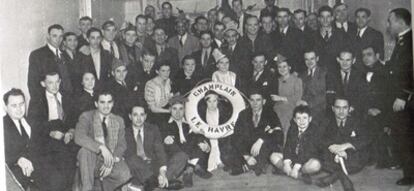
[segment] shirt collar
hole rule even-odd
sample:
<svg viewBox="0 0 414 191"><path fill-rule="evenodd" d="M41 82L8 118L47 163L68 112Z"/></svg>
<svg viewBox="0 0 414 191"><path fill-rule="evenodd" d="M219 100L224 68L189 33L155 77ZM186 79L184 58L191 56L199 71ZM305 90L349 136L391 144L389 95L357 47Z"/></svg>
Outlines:
<svg viewBox="0 0 414 191"><path fill-rule="evenodd" d="M263 110L262 108L261 110L260 110L256 112L253 111L254 116L255 115L258 114L260 116Z"/></svg>
<svg viewBox="0 0 414 191"><path fill-rule="evenodd" d="M168 121L168 123L171 123L175 121L176 122L188 123L187 122L185 118L184 118L180 121L175 120L173 117L170 117Z"/></svg>
<svg viewBox="0 0 414 191"><path fill-rule="evenodd" d="M85 91L91 95L92 97L94 93L94 92L95 91L91 90L84 89L84 91Z"/></svg>
<svg viewBox="0 0 414 191"><path fill-rule="evenodd" d="M55 98L55 95L47 91L44 92L46 92L46 96L50 98ZM56 95L58 98L58 99L61 98L61 95L59 91Z"/></svg>
<svg viewBox="0 0 414 191"><path fill-rule="evenodd" d="M347 119L339 120L341 119L336 118L336 122L339 127L341 124L341 122L344 122L345 126L346 124Z"/></svg>
<svg viewBox="0 0 414 191"><path fill-rule="evenodd" d="M287 26L284 28L280 30L285 34L286 34L289 27L290 26Z"/></svg>
<svg viewBox="0 0 414 191"><path fill-rule="evenodd" d="M404 35L410 31L412 29L410 28L407 29L399 33L398 36L400 37Z"/></svg>
<svg viewBox="0 0 414 191"><path fill-rule="evenodd" d="M362 36L368 27L368 26L363 27L365 28L359 29L359 33L361 37ZM357 35L358 35L358 34L357 33Z"/></svg>
<svg viewBox="0 0 414 191"><path fill-rule="evenodd" d="M57 55L56 54L56 52L57 50L59 54L63 53L57 48L56 48L49 43L47 43L48 48L53 52L53 54Z"/></svg>

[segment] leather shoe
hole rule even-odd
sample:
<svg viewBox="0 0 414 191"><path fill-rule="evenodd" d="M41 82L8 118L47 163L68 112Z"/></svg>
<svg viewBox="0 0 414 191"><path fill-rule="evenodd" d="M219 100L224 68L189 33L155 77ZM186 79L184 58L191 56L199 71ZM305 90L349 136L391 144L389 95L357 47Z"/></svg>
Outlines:
<svg viewBox="0 0 414 191"><path fill-rule="evenodd" d="M169 190L179 190L184 188L183 183L181 181L177 180L169 180L168 183L168 187L164 188L166 189Z"/></svg>
<svg viewBox="0 0 414 191"><path fill-rule="evenodd" d="M251 168L254 172L256 176L261 176L259 175L263 174L263 170L259 167L256 165L252 166L251 167Z"/></svg>
<svg viewBox="0 0 414 191"><path fill-rule="evenodd" d="M187 172L183 174L183 186L186 187L192 187L193 185L193 174L192 172L188 172L187 174Z"/></svg>
<svg viewBox="0 0 414 191"><path fill-rule="evenodd" d="M340 181L343 187L344 191L355 191L352 181L350 180L348 176L342 173L340 176Z"/></svg>
<svg viewBox="0 0 414 191"><path fill-rule="evenodd" d="M338 178L339 178L337 173L333 173L333 174L327 176L319 179L315 180L315 185L316 185L322 188L326 187L338 180Z"/></svg>
<svg viewBox="0 0 414 191"><path fill-rule="evenodd" d="M404 177L400 179L395 183L398 185L404 186L409 185L410 185L414 184L414 179L412 178L406 177Z"/></svg>
<svg viewBox="0 0 414 191"><path fill-rule="evenodd" d="M244 171L242 169L238 168L236 169L232 169L230 173L231 176L236 176L244 173Z"/></svg>
<svg viewBox="0 0 414 191"><path fill-rule="evenodd" d="M208 179L212 177L212 173L209 172L202 168L198 165L195 168L194 173L200 177L204 179Z"/></svg>
<svg viewBox="0 0 414 191"><path fill-rule="evenodd" d="M312 180L311 176L308 174L302 174L301 176L301 180L305 183L309 185L311 185L313 181Z"/></svg>

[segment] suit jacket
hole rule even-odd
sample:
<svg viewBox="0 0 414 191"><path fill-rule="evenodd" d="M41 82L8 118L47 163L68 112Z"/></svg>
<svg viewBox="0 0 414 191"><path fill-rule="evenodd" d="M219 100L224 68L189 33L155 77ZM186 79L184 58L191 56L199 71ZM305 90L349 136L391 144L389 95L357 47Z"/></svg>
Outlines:
<svg viewBox="0 0 414 191"><path fill-rule="evenodd" d="M328 104L333 105L336 96L344 96L350 101L350 105L354 107L357 110L361 108L362 104L362 99L367 89L364 83L364 78L363 74L358 69L352 68L349 78L348 85L344 85L342 82L342 78L340 70L338 70L335 72L328 72L327 76L326 87L327 94L326 95Z"/></svg>
<svg viewBox="0 0 414 191"><path fill-rule="evenodd" d="M288 59L292 66L292 69L299 72L304 71L306 68L303 57L304 45L305 41L304 40L304 36L300 30L296 28L292 27L288 27L288 28L285 35L280 34L280 30L278 27L272 34L273 41L275 48L276 52L280 53Z"/></svg>
<svg viewBox="0 0 414 191"><path fill-rule="evenodd" d="M261 33L259 33L253 43L246 35L240 38L238 44L242 47L249 50L251 52L263 52L266 54L267 58L272 58L272 57L274 54L274 46L272 42L273 42L271 37L265 34Z"/></svg>
<svg viewBox="0 0 414 191"><path fill-rule="evenodd" d="M181 94L179 95L184 95L188 92L192 90L202 79L198 74L199 73L194 72L190 79L186 79L186 74L185 76L184 72L182 68L177 74L172 81L173 81L172 86L173 92L175 93L179 92Z"/></svg>
<svg viewBox="0 0 414 191"><path fill-rule="evenodd" d="M299 76L302 80L303 84L303 94L302 99L307 102L312 111L314 117L315 116L319 116L325 114L326 104L326 81L327 73L325 68L320 68L322 67L317 66L314 72L313 76L309 76L307 71L302 72Z"/></svg>
<svg viewBox="0 0 414 191"><path fill-rule="evenodd" d="M345 34L349 37L348 38L352 39L354 37L352 36L356 36L353 34L356 34L358 26L357 28L357 25L355 23L347 21L347 25L348 25L347 31L345 31L345 30L341 28L341 29L336 26L336 22L333 22L333 24L334 28L342 31L346 33Z"/></svg>
<svg viewBox="0 0 414 191"><path fill-rule="evenodd" d="M281 124L278 117L276 113L270 109L263 108L258 126L254 129L253 116L253 112L251 108L248 108L242 111L241 111L236 122L234 132L232 136L232 141L233 145L241 154L245 154L250 153L250 148L258 139L262 139L264 142L264 144L270 144L277 151L281 151L283 144L283 133L281 128ZM269 127L275 130L272 133L266 132L266 128L270 128Z"/></svg>
<svg viewBox="0 0 414 191"><path fill-rule="evenodd" d="M283 153L284 160L290 159L294 165L296 163L304 165L310 158L318 159L320 155L319 154L319 144L322 133L318 127L311 123L307 129L303 133L300 139L298 138L299 134L299 130L296 124L292 125L289 129L287 135L286 142ZM296 148L298 148L298 153L296 153Z"/></svg>
<svg viewBox="0 0 414 191"><path fill-rule="evenodd" d="M231 50L228 45L223 46L222 48L223 52L230 60L230 65L229 69L237 74L238 77L242 79L242 81L247 80L250 75L253 68L250 62L250 58L253 53L251 50L245 47L242 44L238 43L235 46L234 50Z"/></svg>
<svg viewBox="0 0 414 191"><path fill-rule="evenodd" d="M100 59L101 64L100 69L100 77L98 80L97 76L97 72L95 68L94 62L91 54L87 55L85 55L82 53L80 54L81 58L80 59L81 71L82 73L86 72L90 72L94 74L96 78L96 81L95 86L97 90L102 89L107 81L110 79L111 75L111 68L113 56L107 51L102 48L101 47L100 54L101 58Z"/></svg>
<svg viewBox="0 0 414 191"><path fill-rule="evenodd" d="M196 60L196 69L195 73L199 75L204 79L205 78L211 78L212 75L217 69L213 54L212 55L213 49L212 47L208 59L207 64L203 66L202 64L203 50L198 50L192 53L192 55Z"/></svg>
<svg viewBox="0 0 414 191"><path fill-rule="evenodd" d="M167 164L167 157L164 149L163 142L161 138L161 134L157 126L148 123L144 123L144 143L143 143L145 155L154 162L161 167ZM129 164L128 160L133 160L137 155L136 140L134 136L132 127L126 129L125 140L126 138L127 148L125 154L125 158L128 164Z"/></svg>
<svg viewBox="0 0 414 191"><path fill-rule="evenodd" d="M84 90L81 90L76 93L75 94L75 98L73 104L73 112L74 118L76 121L80 118L79 117L83 112L95 109L94 100L93 96L89 93Z"/></svg>
<svg viewBox="0 0 414 191"><path fill-rule="evenodd" d="M178 57L180 64L185 55L190 55L195 51L196 51L200 49L199 40L198 38L188 33L185 35L187 35L185 43L184 43L182 47L180 44L178 35L171 37L168 41L168 46L174 48L178 51Z"/></svg>
<svg viewBox="0 0 414 191"><path fill-rule="evenodd" d="M243 83L244 87L241 89L246 90L250 89L248 88L253 88L260 89L264 92L265 96L266 99L269 100L271 92L272 92L272 84L277 84L277 80L276 76L268 69L270 68L265 68L263 72L256 81L255 78L252 73L249 79L246 83ZM276 79L276 82L273 81L275 81Z"/></svg>
<svg viewBox="0 0 414 191"><path fill-rule="evenodd" d="M58 72L62 80L61 85L61 90L68 94L71 94L73 90L70 74L68 67L65 63L66 62L64 58L59 59L52 50L49 49L48 45L42 47L31 52L29 58L28 82L27 83L29 91L31 97L36 97L41 95L43 88L40 83L44 79L42 79L46 73L53 72Z"/></svg>
<svg viewBox="0 0 414 191"><path fill-rule="evenodd" d="M142 96L143 96L145 88L145 84L150 80L156 76L155 67L153 66L150 71L149 73L144 72L144 70L141 62L136 62L138 63L127 65L128 72L125 80L130 90L137 91L138 94L142 94Z"/></svg>
<svg viewBox="0 0 414 191"><path fill-rule="evenodd" d="M81 83L82 79L82 74L80 70L80 57L81 59L80 53L79 51L75 51L73 57L73 58L68 55L70 54L66 51L61 51L63 52L62 55L66 62L65 63L65 64L67 67L70 75L71 81L73 88L73 92L71 93L76 93L76 91L80 90L82 87Z"/></svg>
<svg viewBox="0 0 414 191"><path fill-rule="evenodd" d="M164 29L166 34L167 34L168 38L170 38L177 34L175 30L175 25L177 18L178 17L172 16L171 17L167 19L165 18L161 18L155 21L155 25L156 27L160 27Z"/></svg>
<svg viewBox="0 0 414 191"><path fill-rule="evenodd" d="M166 46L162 54L160 55L158 55L156 47L156 45L155 44L149 47L148 46L148 50L154 52L156 55L156 61L155 59L156 64L167 62L170 66L170 72L171 70L170 76L174 76L178 71L180 67L179 56L178 58L178 53L177 49L170 47Z"/></svg>
<svg viewBox="0 0 414 191"><path fill-rule="evenodd" d="M120 59L125 62L127 66L131 64L134 64L139 61L139 60L141 56L142 48L140 48L134 45L133 47L126 47L129 45L127 45L123 42L119 43L118 42L118 46L120 55ZM133 51L132 52L128 52L128 48L133 49Z"/></svg>
<svg viewBox="0 0 414 191"><path fill-rule="evenodd" d="M5 156L6 164L11 168L17 164L17 160L21 157L27 158L29 160L33 163L38 160L41 155L40 151L41 147L41 143L39 137L41 136L38 128L36 128L34 123L30 121L26 120L31 127L30 137L28 141L24 141L16 126L10 117L7 115L3 117L4 141Z"/></svg>
<svg viewBox="0 0 414 191"><path fill-rule="evenodd" d="M271 15L273 19L275 19L277 15L278 10L279 12L279 8L280 7L273 5L269 11L269 8L266 7L261 10L260 13L260 18L265 15Z"/></svg>
<svg viewBox="0 0 414 191"><path fill-rule="evenodd" d="M78 43L77 50L79 50L82 46L86 45L87 46L89 45L89 41L88 43L87 39L84 38L82 34L81 33L78 37L77 35Z"/></svg>
<svg viewBox="0 0 414 191"><path fill-rule="evenodd" d="M398 39L390 59L387 63L391 76L392 84L392 88L394 93L393 95L393 99L399 98L403 100L407 100L409 96L404 90L412 90L414 86L413 83L413 68L412 66L413 62L412 53L413 48L412 41L412 29L410 31L403 35L399 41Z"/></svg>
<svg viewBox="0 0 414 191"><path fill-rule="evenodd" d="M357 32L356 30L354 34L351 34L351 35L353 42L353 49L356 55L357 60L357 64L362 68L363 63L362 62L362 52L363 48L370 46L374 47L378 52L380 55L380 59L383 60L384 58L384 38L382 33L368 26L361 37L358 36Z"/></svg>
<svg viewBox="0 0 414 191"><path fill-rule="evenodd" d="M348 46L349 41L347 35L342 31L335 28L332 28L332 34L330 38L326 41L324 40L322 35L321 35L320 31L315 32L314 34L313 43L312 43L314 47L319 53L319 62L322 67L326 67L327 68L329 72L334 71L339 68L336 58L341 50Z"/></svg>
<svg viewBox="0 0 414 191"><path fill-rule="evenodd" d="M86 111L86 112L82 113L76 126L75 133L75 143L84 148L90 151L95 153L99 153L99 146L102 144L95 140L94 133L94 126L93 128L94 120L94 116L99 115L97 110ZM110 119L112 123L116 123L119 127L118 131L118 135L117 144L113 152L113 155L119 158L122 158L126 149L125 132L124 120L119 116L110 113L108 121ZM109 125L107 129L111 128Z"/></svg>
<svg viewBox="0 0 414 191"><path fill-rule="evenodd" d="M366 161L366 159L369 155L369 152L367 152L368 146L371 142L369 135L370 131L368 126L365 126L359 122L361 121L348 117L345 123L345 127L343 128L338 127L337 120L333 117L326 119L326 121L322 124L322 128L324 133L320 143L324 152L325 160L331 160L332 154L329 152L328 147L333 144L338 144L351 143L355 148L355 150L350 150L352 149L347 150L348 158L350 154L353 156L351 157L361 161Z"/></svg>
<svg viewBox="0 0 414 191"><path fill-rule="evenodd" d="M115 102L114 101L114 106L112 110L113 113L118 115L122 117L126 120L128 119L128 115L130 111L131 104L136 103L134 99L133 93L134 92L129 89L128 85L124 86L123 86L117 82L113 77L112 79L110 79L106 85L106 89L112 92L113 97Z"/></svg>

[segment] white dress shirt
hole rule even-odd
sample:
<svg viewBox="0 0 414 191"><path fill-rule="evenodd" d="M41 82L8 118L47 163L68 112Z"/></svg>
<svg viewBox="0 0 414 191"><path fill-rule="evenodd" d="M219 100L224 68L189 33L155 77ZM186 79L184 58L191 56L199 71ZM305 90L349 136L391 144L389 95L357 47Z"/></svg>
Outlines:
<svg viewBox="0 0 414 191"><path fill-rule="evenodd" d="M119 57L119 50L117 44L113 41L112 43L108 41L105 39L103 39L101 43L103 48L108 51L111 52L111 43L112 45L114 56L115 58L119 59L120 55Z"/></svg>
<svg viewBox="0 0 414 191"><path fill-rule="evenodd" d="M48 121L55 120L59 119L58 108L58 106L55 99L55 95L47 91L46 92L46 96L48 104ZM58 91L57 96L57 98L60 103L62 104L62 96Z"/></svg>
<svg viewBox="0 0 414 191"><path fill-rule="evenodd" d="M96 50L92 50L91 48L91 54L94 65L95 71L96 71L97 79L100 79L101 62L100 49Z"/></svg>
<svg viewBox="0 0 414 191"><path fill-rule="evenodd" d="M24 118L20 119L20 120L22 124L24 129L29 137L30 139L31 135L31 128L30 126L25 119L26 118ZM20 127L19 120L12 119L12 120L14 123L17 129L20 134L21 135L22 135L21 128L23 127Z"/></svg>
<svg viewBox="0 0 414 191"><path fill-rule="evenodd" d="M60 59L62 52L60 50L52 46L51 44L47 43L48 47L53 53L55 55L59 57ZM58 55L56 55L56 50L58 53Z"/></svg>

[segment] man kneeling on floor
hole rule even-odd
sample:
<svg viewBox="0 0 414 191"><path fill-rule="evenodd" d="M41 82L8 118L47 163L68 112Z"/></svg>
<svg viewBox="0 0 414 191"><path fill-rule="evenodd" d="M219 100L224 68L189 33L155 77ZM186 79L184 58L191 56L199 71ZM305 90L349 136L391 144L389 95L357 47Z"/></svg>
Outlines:
<svg viewBox="0 0 414 191"><path fill-rule="evenodd" d="M300 105L295 108L293 112L293 120L294 122L288 131L286 142L283 154L283 164L273 164L282 169L285 174L295 179L301 178L306 183L311 183L310 175L318 172L321 168L321 164L318 158L318 145L320 138L320 133L319 128L312 123L312 116L310 110L308 106Z"/></svg>
<svg viewBox="0 0 414 191"><path fill-rule="evenodd" d="M132 123L130 128L126 128L126 132L125 136L127 144L127 149L125 153L125 158L133 177L132 182L133 185L143 185L145 191L153 190L157 187L174 190L183 188L182 182L176 180L180 175L187 164L188 156L183 152L178 152L176 153L168 159L163 146L160 132L157 126L145 122L147 117L146 108L142 106L133 106L129 115Z"/></svg>
<svg viewBox="0 0 414 191"><path fill-rule="evenodd" d="M191 187L193 183L192 179L193 173L204 179L212 178L212 174L202 167L201 163L207 163L208 155L210 151L210 147L208 143L208 139L203 136L203 135L192 132L189 125L186 121L184 117L185 106L186 98L179 96L177 96L170 99L169 103L170 107L171 116L168 121L164 121L161 126L160 129L162 136L166 153L169 158L171 158L178 153L185 152L189 156L189 160L186 168L183 175L183 182L185 187Z"/></svg>
<svg viewBox="0 0 414 191"><path fill-rule="evenodd" d="M353 174L362 170L367 163L369 154L367 151L370 141L369 137L367 133L370 132L368 126L362 126L356 118L357 117L350 117L349 114L350 105L347 99L342 97L337 97L332 108L335 115L324 124L323 127L325 133L322 139L322 146L324 153L324 159L323 170L328 172L329 175L315 181L315 184L321 187L325 187L335 182L339 179L345 191L355 191L352 181L349 179L348 174Z"/></svg>

